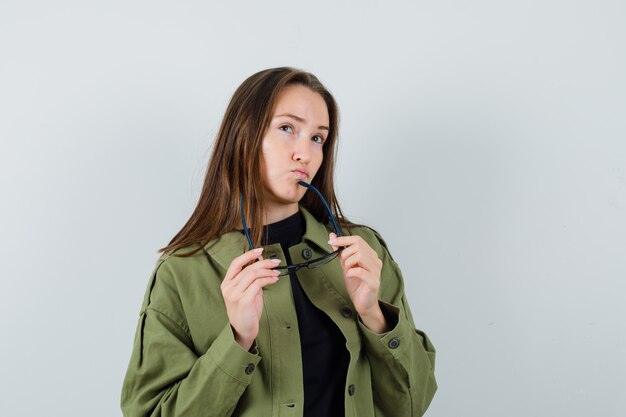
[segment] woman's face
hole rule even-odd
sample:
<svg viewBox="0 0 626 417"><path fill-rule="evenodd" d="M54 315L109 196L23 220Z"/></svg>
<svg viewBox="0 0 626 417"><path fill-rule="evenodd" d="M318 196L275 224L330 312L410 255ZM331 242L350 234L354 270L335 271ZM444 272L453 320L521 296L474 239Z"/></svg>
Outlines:
<svg viewBox="0 0 626 417"><path fill-rule="evenodd" d="M304 195L307 189L297 184L299 180L311 183L323 160L323 144L328 136L329 118L327 107L321 95L302 85L285 86L278 96L270 124L263 139L260 165L266 201L270 208L282 208L294 213L298 210L298 203Z"/></svg>

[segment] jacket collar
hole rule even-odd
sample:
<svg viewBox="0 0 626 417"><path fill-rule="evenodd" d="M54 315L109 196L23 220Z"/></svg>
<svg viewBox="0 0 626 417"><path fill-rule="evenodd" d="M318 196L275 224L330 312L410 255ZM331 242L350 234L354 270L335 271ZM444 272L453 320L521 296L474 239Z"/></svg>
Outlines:
<svg viewBox="0 0 626 417"><path fill-rule="evenodd" d="M220 265L226 270L233 259L247 251L249 247L243 231L237 230L233 230L207 243L204 247L205 252L215 260ZM320 222L303 206L298 206L305 220L305 232L303 238L304 243L311 243L317 246L322 251L327 252L332 249L328 243L330 229L328 229Z"/></svg>

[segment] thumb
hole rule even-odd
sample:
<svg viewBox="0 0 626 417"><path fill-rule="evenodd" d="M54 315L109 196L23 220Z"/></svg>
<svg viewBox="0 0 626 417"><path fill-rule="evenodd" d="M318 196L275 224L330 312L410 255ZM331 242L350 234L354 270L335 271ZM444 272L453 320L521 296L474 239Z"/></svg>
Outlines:
<svg viewBox="0 0 626 417"><path fill-rule="evenodd" d="M329 236L329 240L332 240L338 237L337 236L335 233L330 233ZM336 245L331 244L331 247L333 251L337 250L339 247Z"/></svg>
<svg viewBox="0 0 626 417"><path fill-rule="evenodd" d="M340 255L339 258L341 266L345 274L345 265L344 261ZM330 233L329 236L330 239L328 240L336 239L337 237L338 236L334 233ZM336 251L340 247L337 245L330 244L333 251Z"/></svg>

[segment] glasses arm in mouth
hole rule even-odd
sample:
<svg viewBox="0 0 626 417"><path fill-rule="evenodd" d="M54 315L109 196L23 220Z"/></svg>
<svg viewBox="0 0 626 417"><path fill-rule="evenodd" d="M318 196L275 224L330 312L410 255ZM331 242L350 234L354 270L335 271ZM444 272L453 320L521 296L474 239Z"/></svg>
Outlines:
<svg viewBox="0 0 626 417"><path fill-rule="evenodd" d="M334 228L335 233L338 237L342 235L341 234L338 226L330 208L328 204L321 193L317 188L310 184L301 180L297 183L302 186L310 189L314 191L318 196L322 202L327 211ZM244 214L243 195L244 194L240 193L240 209L242 220L242 224L250 249L251 250L255 248L252 242ZM295 267L297 265L291 265Z"/></svg>

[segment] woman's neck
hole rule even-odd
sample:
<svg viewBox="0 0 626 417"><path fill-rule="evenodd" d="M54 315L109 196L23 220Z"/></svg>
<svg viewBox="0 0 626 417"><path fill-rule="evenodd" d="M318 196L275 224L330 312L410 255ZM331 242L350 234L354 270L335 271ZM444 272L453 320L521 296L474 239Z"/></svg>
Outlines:
<svg viewBox="0 0 626 417"><path fill-rule="evenodd" d="M292 205L276 204L266 204L264 220L264 225L275 223L285 219L293 215L299 211L299 206L297 202Z"/></svg>

